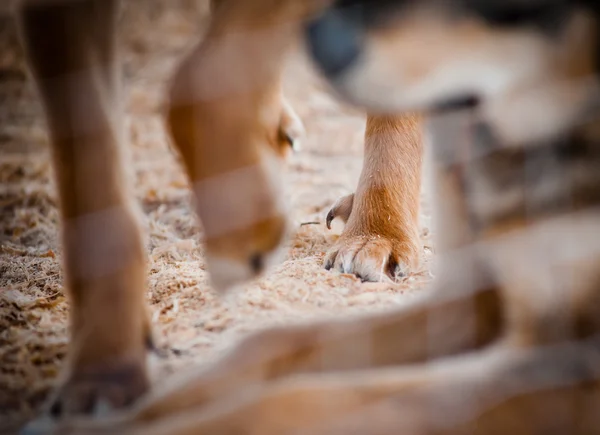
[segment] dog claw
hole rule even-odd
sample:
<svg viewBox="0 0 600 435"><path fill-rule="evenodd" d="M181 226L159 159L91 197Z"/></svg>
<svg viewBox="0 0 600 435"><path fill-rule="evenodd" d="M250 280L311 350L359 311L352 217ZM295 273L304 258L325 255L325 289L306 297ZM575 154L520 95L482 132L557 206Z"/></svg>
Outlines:
<svg viewBox="0 0 600 435"><path fill-rule="evenodd" d="M336 218L340 218L345 224L348 220L352 211L353 204L354 200L354 194L350 194L340 198L332 207L328 213L326 219L326 225L329 230L331 230L331 224Z"/></svg>
<svg viewBox="0 0 600 435"><path fill-rule="evenodd" d="M331 230L331 224L335 217L333 210L330 210L327 215L326 220L326 225L329 230Z"/></svg>
<svg viewBox="0 0 600 435"><path fill-rule="evenodd" d="M301 148L301 140L305 135L305 129L301 120L288 102L284 99L283 106L282 117L280 123L279 131L280 139L281 140L290 146L293 152L299 152Z"/></svg>

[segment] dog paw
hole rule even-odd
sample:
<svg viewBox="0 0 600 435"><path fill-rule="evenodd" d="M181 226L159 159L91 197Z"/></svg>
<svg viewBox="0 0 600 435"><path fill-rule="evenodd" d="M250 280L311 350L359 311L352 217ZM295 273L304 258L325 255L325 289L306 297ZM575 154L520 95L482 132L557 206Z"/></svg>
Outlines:
<svg viewBox="0 0 600 435"><path fill-rule="evenodd" d="M402 249L391 240L378 236L362 236L346 237L342 236L328 253L325 260L325 267L328 271L332 269L342 273L353 274L365 281L376 282L394 282L408 273L409 267L409 261L404 261Z"/></svg>
<svg viewBox="0 0 600 435"><path fill-rule="evenodd" d="M102 417L115 410L131 406L134 402L149 390L149 382L146 370L145 363L128 362L104 367L98 366L93 368L81 369L71 375L57 390L50 401L45 414L52 419L59 420L79 415L86 415L92 417Z"/></svg>
<svg viewBox="0 0 600 435"><path fill-rule="evenodd" d="M403 213L388 213L371 207L367 207L352 195L348 195L337 201L327 215L326 221L327 227L331 230L331 223L338 218L346 224L340 237L326 255L324 265L326 269L348 274L354 274L364 281L377 282L394 282L408 273L419 262L420 243L417 223L407 224L407 220L399 218Z"/></svg>

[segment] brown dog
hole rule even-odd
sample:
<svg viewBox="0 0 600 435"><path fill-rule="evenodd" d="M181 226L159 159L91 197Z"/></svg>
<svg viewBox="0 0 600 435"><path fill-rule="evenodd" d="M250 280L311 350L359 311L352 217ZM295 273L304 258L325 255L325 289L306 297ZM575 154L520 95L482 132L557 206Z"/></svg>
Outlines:
<svg viewBox="0 0 600 435"><path fill-rule="evenodd" d="M144 302L145 280L145 256L137 216L137 206L131 201L126 174L118 72L114 35L118 4L117 0L21 0L19 7L22 36L48 119L56 177L60 196L66 279L71 305L71 338L68 366L51 408L53 416L92 412L105 402L111 407L127 406L149 389L145 361L152 339ZM205 38L180 65L171 85L168 125L193 185L197 210L204 228L208 266L214 286L220 290L259 274L272 262L286 232L286 212L279 188L280 159L302 134L302 125L281 94L281 72L288 47L298 37L302 20L325 6L323 1L212 1L215 12ZM414 119L373 116L368 119L365 167L353 202L340 217L348 220L345 232L331 252L327 266L362 276L366 280L388 279L416 262L420 250L417 223L421 160L420 126ZM402 179L403 189L388 188Z"/></svg>
<svg viewBox="0 0 600 435"><path fill-rule="evenodd" d="M596 2L587 1L403 1L341 0L308 27L308 43L317 63L342 95L371 109L388 110L423 109L454 112L434 121L432 153L437 190L441 261L435 291L429 298L387 314L266 331L249 338L207 371L172 382L157 390L132 411L105 423L74 423L61 427L57 433L189 434L448 434L600 434L600 237L600 137L598 105L600 70L600 12Z"/></svg>

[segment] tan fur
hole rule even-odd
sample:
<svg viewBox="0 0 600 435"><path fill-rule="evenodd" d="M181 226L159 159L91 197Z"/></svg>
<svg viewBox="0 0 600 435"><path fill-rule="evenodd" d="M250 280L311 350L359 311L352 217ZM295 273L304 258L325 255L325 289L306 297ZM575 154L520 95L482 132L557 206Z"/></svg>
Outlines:
<svg viewBox="0 0 600 435"><path fill-rule="evenodd" d="M130 434L279 434L284 433L329 434L493 434L513 431L517 434L545 434L549 431L586 435L598 433L600 426L597 409L600 398L600 383L596 367L600 327L598 262L600 245L594 235L600 230L597 207L574 213L560 213L487 237L471 226L472 245L441 246L443 263L434 293L408 307L380 314L290 328L273 329L255 334L203 373L183 375L157 389L132 411L98 423L74 422L56 427L56 433L79 434L125 433ZM440 185L456 177L455 168L437 160L436 171ZM443 204L466 196L460 190L457 194L437 198ZM449 133L444 136L445 144L458 138Z"/></svg>
<svg viewBox="0 0 600 435"><path fill-rule="evenodd" d="M506 145L554 136L556 127L569 128L580 115L578 109L598 97L598 85L585 81L597 61L594 47L598 32L598 24L581 6L574 3L572 12L562 18L560 34L554 40L535 26L516 26L508 32L503 26L490 26L475 13L467 13L459 0L451 0L442 5L435 1L425 0L406 7L400 20L391 25L376 26L364 36L368 62L357 62L356 67L334 81L335 86L346 98L372 110L399 112L410 110L429 110L431 106L444 100L463 95L477 95L487 100L481 108L487 119L497 127L497 133ZM455 13L456 19L449 18ZM530 121L523 123L525 117Z"/></svg>
<svg viewBox="0 0 600 435"><path fill-rule="evenodd" d="M85 411L100 395L116 406L128 405L149 387L145 368L146 348L150 340L149 322L144 307L145 273L145 256L135 208L131 203L124 171L121 145L122 133L119 117L111 110L119 107L118 93L119 81L114 60L114 44L112 33L116 11L116 2L100 0L52 5L48 10L41 2L22 5L23 34L26 40L33 72L48 114L54 166L60 198L66 279L71 301L71 344L68 375L59 394L64 400L55 403L55 411L69 413ZM84 30L88 38L79 38ZM111 322L106 321L109 308Z"/></svg>
<svg viewBox="0 0 600 435"><path fill-rule="evenodd" d="M506 135L489 136L481 133L480 117L467 113L450 120L434 119L431 126L433 175L435 180L438 217L440 264L434 292L414 304L383 314L263 331L243 341L236 349L202 373L185 375L157 389L130 412L99 422L73 422L56 427L56 433L199 434L381 434L442 435L539 434L590 435L600 433L600 378L597 366L600 346L600 207L597 170L600 160L598 129L600 114L580 111L590 116L573 126L566 118L552 125L542 140L534 130L529 142L505 141ZM480 187L488 188L491 205L475 201ZM522 165L531 158L539 172L526 173ZM518 200L493 202L507 194ZM525 204L518 198L530 194L531 202ZM533 101L541 96L533 89ZM588 71L596 80L598 71ZM597 42L588 44L597 51Z"/></svg>
<svg viewBox="0 0 600 435"><path fill-rule="evenodd" d="M145 309L145 256L137 216L137 207L132 201L124 166L126 162L123 131L121 124L119 78L114 39L118 2L111 0L66 1L42 0L22 0L19 7L23 40L27 49L33 74L43 100L50 130L54 166L60 196L66 280L71 302L71 342L68 365L61 388L53 401L53 413L67 414L92 411L102 401L117 407L128 405L147 390L146 353L151 343L150 328ZM254 196L246 192L252 202L249 209L241 209L241 226L230 228L207 241L209 254L224 255L246 264L251 261L250 256L266 256L278 246L285 233L285 216L272 185L281 156L302 133L302 126L290 107L282 102L279 80L282 57L294 33L284 28L261 34L262 25L252 21L252 14L244 14L250 21L235 18L225 2L221 2L207 38L180 67L172 86L169 120L176 146L180 150L193 183L249 167L240 181L255 187ZM221 69L250 71L248 91L231 86L239 83L238 76L223 74L220 88L213 86L221 95L202 95L203 86L212 82ZM217 205L232 199L224 186L237 189L237 184L223 180L218 200L208 206L230 214L236 212ZM229 41L228 24L247 33L244 47ZM263 270L263 259L258 259L254 268L236 279L244 279ZM218 283L219 275L229 275L229 270L217 270L212 274ZM252 55L262 54L266 57L264 63ZM261 68L248 69L249 61ZM205 233L211 234L211 228L205 225ZM260 207L261 216L252 215Z"/></svg>
<svg viewBox="0 0 600 435"><path fill-rule="evenodd" d="M60 195L66 279L71 305L71 344L64 379L52 402L52 413L62 415L92 412L104 402L113 408L129 405L148 389L145 359L152 340L144 303L145 265L143 239L124 167L127 161L121 114L117 55L113 40L118 4L117 0L21 0L19 12L23 39L43 102L51 134L54 167ZM278 178L282 159L304 134L302 124L281 94L281 71L289 46L296 40L302 21L326 5L326 1L297 2L286 0L211 0L214 15L205 37L180 65L171 83L167 115L168 125L194 189L196 206L205 233L208 268L215 287L220 290L259 274L276 259L275 254L287 232L286 211ZM420 160L418 127L411 118L395 120L387 117L369 117L366 141L367 157L350 222L336 250L342 252L356 239L378 236L381 242L365 246L353 260L355 271L374 281L383 278L371 271L387 263L411 266L419 254L417 224ZM384 210L375 208L382 198L388 201ZM370 174L380 174L376 186Z"/></svg>
<svg viewBox="0 0 600 435"><path fill-rule="evenodd" d="M395 278L418 264L421 249L419 235L419 212L423 138L421 120L418 116L369 116L367 120L363 168L356 193L352 196L344 198L334 206L328 217L329 222L339 215L346 225L340 238L326 256L325 263L327 268L333 268L345 273L353 273L368 281L382 281Z"/></svg>
<svg viewBox="0 0 600 435"><path fill-rule="evenodd" d="M250 7L248 2L223 2L216 9L205 38L183 62L174 78L168 120L175 143L184 159L186 168L196 193L196 208L204 227L209 268L214 284L220 288L227 288L231 283L225 270L221 270L222 264L239 263L239 276L236 280L251 278L269 262L268 258L279 245L286 234L286 211L278 183L280 164L276 157L282 155L282 143L286 143L288 135L298 134L298 127L291 121L294 116L282 101L280 78L284 57L297 32L294 27L268 25L270 17L281 7L282 18L286 12L285 2L274 2L271 11L266 4L263 9ZM239 219L226 228L214 228L233 216ZM258 257L257 270L253 270L252 259ZM293 128L282 132L281 126ZM211 185L219 186L217 192ZM210 181L220 177L217 183Z"/></svg>

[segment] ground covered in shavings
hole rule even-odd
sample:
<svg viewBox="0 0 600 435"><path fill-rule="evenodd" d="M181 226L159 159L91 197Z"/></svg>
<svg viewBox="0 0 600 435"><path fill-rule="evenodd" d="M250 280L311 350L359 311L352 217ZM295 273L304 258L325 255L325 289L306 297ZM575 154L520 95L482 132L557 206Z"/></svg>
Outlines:
<svg viewBox="0 0 600 435"><path fill-rule="evenodd" d="M365 116L333 100L301 54L292 57L286 77L286 93L308 129L302 152L292 157L287 183L296 233L289 243L286 261L264 278L243 287L235 296L222 300L210 290L202 256L202 234L190 207L190 193L176 153L171 150L161 115L167 81L178 59L200 36L207 17L205 0L125 0L119 35L126 89L127 126L136 178L135 191L145 213L149 275L147 296L163 357L153 361L152 374L162 376L180 368L207 363L249 331L270 325L305 321L317 317L386 309L419 295L430 278L431 241L427 203L423 203L422 230L425 257L422 267L396 284L362 284L356 277L327 272L321 267L323 256L337 235L325 228L324 217L330 205L338 198L353 191L360 171ZM49 163L46 134L39 104L29 79L12 17L0 7L0 433L11 431L34 415L55 381L67 349L67 302L61 278L61 251L58 241L56 197Z"/></svg>

